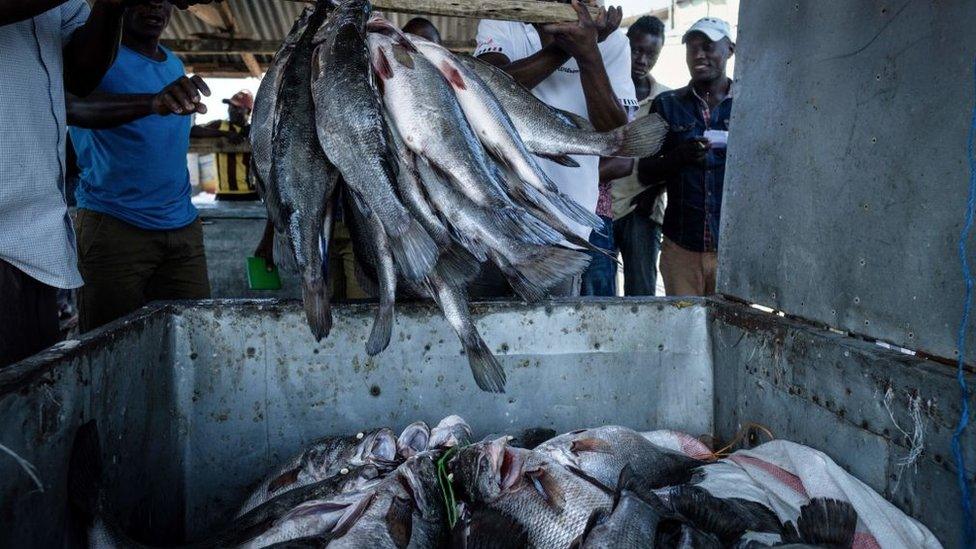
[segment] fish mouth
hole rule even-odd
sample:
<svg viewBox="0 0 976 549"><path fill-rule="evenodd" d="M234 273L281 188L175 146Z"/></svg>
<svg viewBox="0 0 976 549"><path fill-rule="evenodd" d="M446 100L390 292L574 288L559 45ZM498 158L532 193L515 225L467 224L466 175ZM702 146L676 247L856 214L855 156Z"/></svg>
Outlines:
<svg viewBox="0 0 976 549"><path fill-rule="evenodd" d="M363 462L367 462L382 466L387 466L395 464L397 449L397 440L392 431L384 429L373 434L368 442L362 446L362 451L361 458Z"/></svg>

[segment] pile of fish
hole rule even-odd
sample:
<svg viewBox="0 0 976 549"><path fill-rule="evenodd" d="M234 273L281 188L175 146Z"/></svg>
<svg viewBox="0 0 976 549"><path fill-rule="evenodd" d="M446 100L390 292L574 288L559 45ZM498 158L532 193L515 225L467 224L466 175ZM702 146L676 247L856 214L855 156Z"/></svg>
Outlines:
<svg viewBox="0 0 976 549"><path fill-rule="evenodd" d="M274 252L277 263L301 273L303 301L308 322L317 340L328 335L331 327L327 265L332 227L339 215L352 233L359 270L380 300L365 351L372 356L384 350L390 341L396 292L434 299L461 340L478 386L485 391L503 392L506 374L475 328L468 310L467 286L489 263L499 269L520 297L537 302L555 285L583 271L590 259L583 249L594 249L573 227L601 228L600 219L563 194L540 167L540 157L571 166L579 164L568 155L643 156L657 152L667 128L660 116L646 117L611 132L597 132L584 118L546 106L499 68L468 57L456 56L439 45L402 33L385 19L372 17L368 0L321 0L301 14L269 68L256 97L251 130L252 173L275 229Z"/></svg>
<svg viewBox="0 0 976 549"><path fill-rule="evenodd" d="M462 418L450 415L432 429L422 422L411 423L399 436L386 427L348 436L322 438L276 468L257 485L229 524L192 547L238 547L499 548L556 548L747 547L788 546L851 547L859 517L850 503L814 497L800 510L798 520L782 523L766 505L734 497L719 498L697 485L718 462L698 459L654 443L654 433L640 433L615 425L555 435L554 430L532 429L510 436L494 436L470 445L472 431ZM97 491L98 437L91 422L79 430L73 450L68 491L72 504L90 514L89 543L91 547L136 547L110 518Z"/></svg>

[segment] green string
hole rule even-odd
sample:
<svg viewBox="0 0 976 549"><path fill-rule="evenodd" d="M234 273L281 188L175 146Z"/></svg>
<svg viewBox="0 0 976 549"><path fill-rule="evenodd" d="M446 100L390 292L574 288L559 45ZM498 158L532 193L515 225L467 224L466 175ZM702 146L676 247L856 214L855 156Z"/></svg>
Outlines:
<svg viewBox="0 0 976 549"><path fill-rule="evenodd" d="M453 529L458 521L458 515L456 501L452 485L447 469L447 464L452 455L458 451L458 447L456 446L449 449L437 462L438 480L441 491L447 510L447 515L449 526Z"/></svg>

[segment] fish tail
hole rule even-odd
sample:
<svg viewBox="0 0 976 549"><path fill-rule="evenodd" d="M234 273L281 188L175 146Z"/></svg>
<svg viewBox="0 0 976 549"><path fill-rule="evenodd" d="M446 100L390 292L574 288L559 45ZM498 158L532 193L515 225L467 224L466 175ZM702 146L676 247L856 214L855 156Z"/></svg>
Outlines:
<svg viewBox="0 0 976 549"><path fill-rule="evenodd" d="M278 267L292 273L298 272L299 270L291 242L288 236L275 230L273 241L273 257Z"/></svg>
<svg viewBox="0 0 976 549"><path fill-rule="evenodd" d="M506 207L495 210L487 210L496 223L496 227L503 227L511 237L521 242L543 245L560 243L563 237L551 227L522 208L512 207Z"/></svg>
<svg viewBox="0 0 976 549"><path fill-rule="evenodd" d="M389 235L390 243L396 263L404 277L413 282L417 282L423 279L436 265L439 254L438 248L429 235L415 219L408 217L409 221L405 229L398 234Z"/></svg>
<svg viewBox="0 0 976 549"><path fill-rule="evenodd" d="M660 488L648 478L635 472L633 468L629 464L622 469L617 485L618 489L617 496L618 499L621 492L627 491L634 494L640 499L657 510L662 508L663 504L654 492L655 488Z"/></svg>
<svg viewBox="0 0 976 549"><path fill-rule="evenodd" d="M303 279L302 290L304 307L308 323L315 338L319 341L328 335L332 326L332 318L327 283L321 276L305 276Z"/></svg>
<svg viewBox="0 0 976 549"><path fill-rule="evenodd" d="M504 393L507 377L503 368L481 337L473 323L464 333L459 333L474 378L479 388L485 392Z"/></svg>
<svg viewBox="0 0 976 549"><path fill-rule="evenodd" d="M448 247L442 254L438 262L436 269L441 278L454 281L459 284L468 282L473 279L480 273L482 260L481 261L462 246L456 244Z"/></svg>
<svg viewBox="0 0 976 549"><path fill-rule="evenodd" d="M563 194L559 194L553 202L558 209L572 221L599 231L603 229L603 223L601 218L593 212L585 208L574 200Z"/></svg>
<svg viewBox="0 0 976 549"><path fill-rule="evenodd" d="M565 280L582 272L588 265L591 259L590 254L557 246L555 247L537 247L522 253L518 259L500 267L517 293L527 301L534 302L542 300L547 294L548 290Z"/></svg>
<svg viewBox="0 0 976 549"><path fill-rule="evenodd" d="M615 150L606 156L625 157L644 157L656 154L659 150L668 131L668 124L660 115L653 113L647 116L639 118L622 127L617 129L612 132L615 137Z"/></svg>
<svg viewBox="0 0 976 549"><path fill-rule="evenodd" d="M370 334L366 344L366 351L369 356L375 356L387 348L391 340L394 311L393 302L380 304L376 312Z"/></svg>
<svg viewBox="0 0 976 549"><path fill-rule="evenodd" d="M801 507L797 526L804 542L813 545L848 547L853 543L858 517L856 510L850 503L840 500L825 498L813 498L805 505Z"/></svg>

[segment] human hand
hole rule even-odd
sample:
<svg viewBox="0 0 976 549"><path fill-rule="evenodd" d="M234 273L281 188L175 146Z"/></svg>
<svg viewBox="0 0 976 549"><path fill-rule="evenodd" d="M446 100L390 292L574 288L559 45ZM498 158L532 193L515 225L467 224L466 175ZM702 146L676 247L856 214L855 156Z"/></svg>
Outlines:
<svg viewBox="0 0 976 549"><path fill-rule="evenodd" d="M165 116L170 114L189 115L196 113L203 114L207 112L207 108L202 102L201 93L205 96L210 96L211 92L209 88L200 76L195 75L191 77L183 76L168 85L152 98L152 111L156 114Z"/></svg>
<svg viewBox="0 0 976 549"><path fill-rule="evenodd" d="M683 165L704 165L709 147L708 140L702 137L698 137L681 143L674 148L670 154L676 163Z"/></svg>

